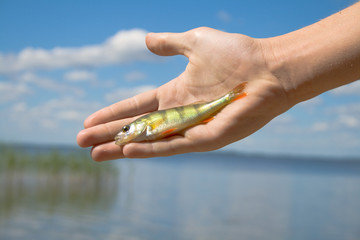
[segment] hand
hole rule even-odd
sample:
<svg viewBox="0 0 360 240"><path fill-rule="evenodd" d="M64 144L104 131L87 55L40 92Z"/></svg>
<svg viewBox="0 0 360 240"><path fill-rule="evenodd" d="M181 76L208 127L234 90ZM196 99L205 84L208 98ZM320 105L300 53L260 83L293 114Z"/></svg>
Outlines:
<svg viewBox="0 0 360 240"><path fill-rule="evenodd" d="M94 146L91 153L94 160L99 161L121 158L165 156L189 152L214 150L246 137L259 129L275 117L299 102L312 98L326 91L359 79L360 75L360 31L359 24L360 2L319 22L294 32L277 37L266 39L254 39L243 35L226 33L208 28L199 28L183 33L171 33L149 34L146 39L147 47L156 54L165 56L181 54L189 58L187 69L178 77L157 89L144 93L102 109L88 117L84 122L85 129L78 134L77 140L79 145L83 147ZM228 105L209 123L193 127L176 136L152 142L130 143L121 147L114 144L114 137L121 128L145 113L201 101L209 101L215 99L228 92L240 83L248 82L246 89L248 96Z"/></svg>
<svg viewBox="0 0 360 240"><path fill-rule="evenodd" d="M83 147L94 146L91 153L94 160L101 161L126 157L131 158L139 158L171 155L189 152L208 151L217 149L247 136L258 130L276 116L289 108L286 95L277 78L273 76L268 68L260 40L256 40L243 35L226 33L217 30L206 28L199 28L183 33L149 33L146 39L146 43L149 49L156 54L163 56L180 54L184 55L190 59L186 69L181 75L164 85L156 89L117 103L98 111L87 118L84 123L85 129L78 134L77 140L79 145ZM223 109L211 122L193 127L178 135L153 142L131 143L121 147L114 144L114 137L121 128L143 114L154 111L189 104L200 101L209 101L217 98L225 94L244 81L248 82L246 90L248 96L232 103Z"/></svg>

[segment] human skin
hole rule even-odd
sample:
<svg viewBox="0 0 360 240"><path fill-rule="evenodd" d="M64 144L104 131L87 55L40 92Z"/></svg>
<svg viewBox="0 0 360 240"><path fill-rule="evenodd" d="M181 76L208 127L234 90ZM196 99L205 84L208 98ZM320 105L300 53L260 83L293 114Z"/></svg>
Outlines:
<svg viewBox="0 0 360 240"><path fill-rule="evenodd" d="M190 61L182 74L160 87L106 107L89 116L84 123L85 129L78 133L77 140L80 147L92 147L91 155L94 160L101 161L123 158L143 158L214 150L247 137L261 128L274 118L302 101L307 100L329 90L360 79L360 2L352 6L314 24L291 33L271 38L257 39L239 34L227 33L204 27L195 29L182 33L149 33L146 38L146 43L150 51L161 56L185 55ZM215 119L206 124L197 125L175 136L151 142L131 143L121 146L114 145L114 136L126 125L145 113L203 101L210 101L228 92L244 81L248 82L246 89L248 96L230 104L217 114Z"/></svg>

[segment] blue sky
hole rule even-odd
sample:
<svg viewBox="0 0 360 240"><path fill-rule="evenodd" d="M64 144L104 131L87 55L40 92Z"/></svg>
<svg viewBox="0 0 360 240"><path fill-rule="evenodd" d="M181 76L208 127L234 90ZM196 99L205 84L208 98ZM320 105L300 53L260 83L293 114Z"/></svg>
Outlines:
<svg viewBox="0 0 360 240"><path fill-rule="evenodd" d="M5 142L60 144L76 144L76 134L82 128L83 120L91 113L112 103L163 84L180 74L186 66L186 58L181 56L171 57L157 57L148 52L144 43L144 38L147 32L182 32L196 27L207 26L229 32L236 32L259 38L271 37L289 32L313 23L354 3L352 0L252 1L97 1L84 0L72 1L65 0L59 1L22 1L0 0L0 141ZM307 102L299 104L286 113L273 120L270 124L245 140L232 144L224 149L246 152L338 156L360 156L360 80L352 84L329 92Z"/></svg>

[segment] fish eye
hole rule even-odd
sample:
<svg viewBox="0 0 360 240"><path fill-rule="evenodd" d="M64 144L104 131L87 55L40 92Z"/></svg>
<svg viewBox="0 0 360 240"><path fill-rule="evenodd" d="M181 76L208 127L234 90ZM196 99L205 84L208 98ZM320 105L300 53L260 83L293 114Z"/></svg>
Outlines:
<svg viewBox="0 0 360 240"><path fill-rule="evenodd" d="M123 125L122 132L124 132L124 133L129 131L130 130L130 126L129 125L125 125L124 127Z"/></svg>

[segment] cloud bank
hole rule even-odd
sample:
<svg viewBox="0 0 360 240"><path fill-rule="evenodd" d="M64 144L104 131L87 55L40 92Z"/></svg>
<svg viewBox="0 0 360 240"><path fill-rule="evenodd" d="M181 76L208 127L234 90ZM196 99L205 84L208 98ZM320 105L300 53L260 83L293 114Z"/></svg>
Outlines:
<svg viewBox="0 0 360 240"><path fill-rule="evenodd" d="M0 74L6 74L23 71L47 69L57 69L71 67L97 67L107 65L119 64L131 62L139 60L148 60L152 58L152 56L146 47L145 41L146 31L141 29L131 29L133 30L120 31L99 45L91 45L80 47L58 47L48 50L40 48L36 48L28 47L24 49L17 54L6 54L0 53Z"/></svg>
<svg viewBox="0 0 360 240"><path fill-rule="evenodd" d="M144 86L140 86L132 88L119 88L105 95L105 99L109 102L115 102L129 98L139 94L156 88L155 86L151 85L142 85Z"/></svg>
<svg viewBox="0 0 360 240"><path fill-rule="evenodd" d="M93 72L85 70L75 70L65 73L64 78L65 79L71 82L81 82L85 81L94 80L96 79L96 74Z"/></svg>
<svg viewBox="0 0 360 240"><path fill-rule="evenodd" d="M338 96L344 96L355 95L359 95L360 93L360 79L354 82L343 86L335 89L331 91L332 94Z"/></svg>

